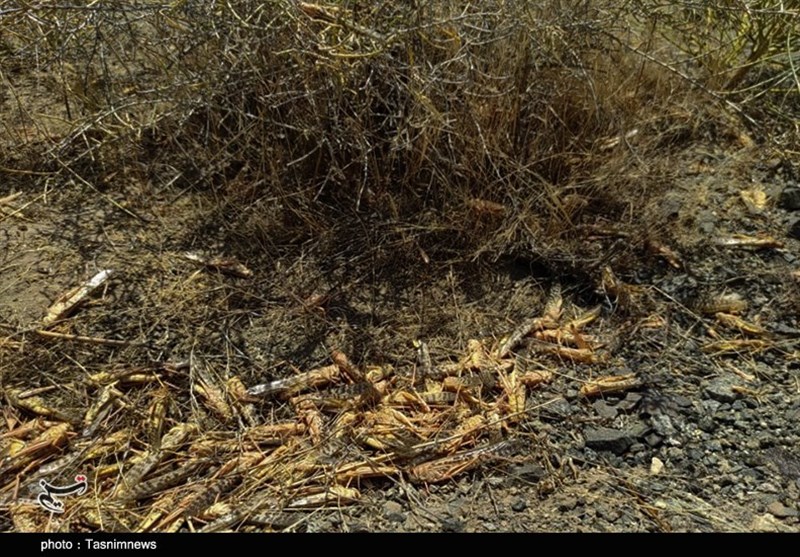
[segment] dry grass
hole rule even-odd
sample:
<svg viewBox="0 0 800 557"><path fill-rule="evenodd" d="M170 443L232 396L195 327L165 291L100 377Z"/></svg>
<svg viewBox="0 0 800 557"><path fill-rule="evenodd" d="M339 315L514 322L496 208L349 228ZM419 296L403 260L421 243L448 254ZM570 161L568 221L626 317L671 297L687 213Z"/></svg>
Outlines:
<svg viewBox="0 0 800 557"><path fill-rule="evenodd" d="M643 254L665 223L654 220L648 204L681 170L673 162L693 141L748 142L744 124L758 87L772 99L784 80L747 80L774 71L776 46L792 35L783 12L775 25L781 30L760 58L763 31L754 47L742 40L729 47L680 59L681 48L698 49L683 39L704 27L693 12L673 3L665 21L645 17L620 2L128 2L123 9L93 4L51 7L11 2L0 11L2 219L26 253L46 254L60 265L47 273L26 260L11 294L52 275L48 295L54 297L85 279L92 265L111 265L125 272L74 317L36 334L40 324L15 316L6 317L0 339L0 378L8 404L0 465L4 529L223 529L244 523L286 529L294 524L291 513L266 512L342 504L359 498L355 488L372 477L396 482L447 480L491 459L507 458L507 441L519 437L530 372L507 369L509 362L475 364L477 336L500 336L528 317L542 301L542 288L535 279L514 291L487 281L488 269L507 264L543 281L571 283L575 318L589 302L601 302L603 269L612 267L623 274L649 257ZM253 400L245 385L282 380L337 361L336 376L327 383L374 387L340 402L302 397ZM96 499L75 504L56 526L42 523L32 501L25 499L40 477L67 483L70 474L90 470ZM499 383L451 398L454 376L488 366ZM766 8L745 17L742 12L712 12L734 36L744 18L754 31L770 29ZM540 342L560 362L583 358L587 366L596 360L591 338L580 336L572 352ZM456 372L425 385L412 382L426 368L465 358ZM429 338L433 363L410 351L409 340ZM432 412L422 395L444 390L446 407ZM11 258L0 260L0 270L23 265ZM729 44L731 34L715 38L719 49ZM797 104L791 86L784 98Z"/></svg>

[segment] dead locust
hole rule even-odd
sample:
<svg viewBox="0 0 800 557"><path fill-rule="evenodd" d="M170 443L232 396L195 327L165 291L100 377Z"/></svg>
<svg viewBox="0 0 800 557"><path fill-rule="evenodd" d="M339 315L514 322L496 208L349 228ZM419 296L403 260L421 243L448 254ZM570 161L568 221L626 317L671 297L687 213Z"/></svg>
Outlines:
<svg viewBox="0 0 800 557"><path fill-rule="evenodd" d="M218 271L225 274L239 278L250 278L254 275L252 271L234 258L212 257L204 257L198 254L191 252L183 253L184 258L204 266L210 269Z"/></svg>
<svg viewBox="0 0 800 557"><path fill-rule="evenodd" d="M746 321L734 315L721 312L717 312L715 316L718 322L731 329L734 329L751 336L765 336L769 335L769 331L758 325Z"/></svg>
<svg viewBox="0 0 800 557"><path fill-rule="evenodd" d="M584 384L580 389L580 395L584 397L590 397L629 390L637 387L641 384L638 379L634 374L625 374L623 375L605 376L594 379Z"/></svg>
<svg viewBox="0 0 800 557"><path fill-rule="evenodd" d="M42 324L45 328L66 317L80 305L90 295L98 288L104 284L112 274L112 270L102 270L96 274L82 285L64 294L55 301L48 310L47 314L42 321Z"/></svg>
<svg viewBox="0 0 800 557"><path fill-rule="evenodd" d="M783 248L784 244L772 237L764 234L756 236L749 236L738 234L719 238L715 240L715 244L722 247L741 248L760 249Z"/></svg>

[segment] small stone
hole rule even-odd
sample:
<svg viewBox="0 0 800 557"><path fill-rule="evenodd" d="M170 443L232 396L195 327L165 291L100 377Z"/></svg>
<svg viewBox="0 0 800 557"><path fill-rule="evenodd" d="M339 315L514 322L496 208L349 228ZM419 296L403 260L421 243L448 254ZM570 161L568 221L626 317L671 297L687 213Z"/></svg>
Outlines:
<svg viewBox="0 0 800 557"><path fill-rule="evenodd" d="M618 455L623 454L635 441L635 437L631 435L629 431L600 427L596 428L589 428L584 432L585 442L587 447L599 451L609 451Z"/></svg>
<svg viewBox="0 0 800 557"><path fill-rule="evenodd" d="M735 401L739 395L731 389L734 385L733 381L729 378L725 377L719 377L708 382L704 389L705 394L712 399L724 403L731 403Z"/></svg>
<svg viewBox="0 0 800 557"><path fill-rule="evenodd" d="M787 233L788 236L795 239L800 239L800 218L791 224Z"/></svg>
<svg viewBox="0 0 800 557"><path fill-rule="evenodd" d="M547 473L543 466L532 463L523 463L513 468L511 472L515 476L523 480L531 482L536 482L540 481L546 477Z"/></svg>
<svg viewBox="0 0 800 557"><path fill-rule="evenodd" d="M672 399L674 403L678 406L682 408L689 408L693 405L693 401L689 398L682 395L674 395Z"/></svg>
<svg viewBox="0 0 800 557"><path fill-rule="evenodd" d="M662 493L667 490L667 486L666 485L659 482L653 481L650 485L650 490L654 492L655 493Z"/></svg>
<svg viewBox="0 0 800 557"><path fill-rule="evenodd" d="M567 512L573 510L577 505L577 498L568 496L561 500L557 507L560 512Z"/></svg>
<svg viewBox="0 0 800 557"><path fill-rule="evenodd" d="M786 518L797 517L800 513L796 510L791 508L784 505L779 501L775 501L766 506L766 510L772 515L778 518Z"/></svg>
<svg viewBox="0 0 800 557"><path fill-rule="evenodd" d="M383 508L384 515L388 515L394 513L400 513L404 510L401 504L395 501L388 501L384 503Z"/></svg>
<svg viewBox="0 0 800 557"><path fill-rule="evenodd" d="M743 446L747 449L754 451L759 449L760 447L760 442L756 439L747 439L743 444Z"/></svg>
<svg viewBox="0 0 800 557"><path fill-rule="evenodd" d="M708 441L705 446L710 451L717 452L722 451L722 445L720 441L716 439L711 439L713 440Z"/></svg>
<svg viewBox="0 0 800 557"><path fill-rule="evenodd" d="M635 454L643 452L646 448L644 444L640 443L636 442L638 443L633 443L629 448L629 452Z"/></svg>
<svg viewBox="0 0 800 557"><path fill-rule="evenodd" d="M701 449L693 447L686 450L686 456L692 460L699 461L704 458L704 453Z"/></svg>
<svg viewBox="0 0 800 557"><path fill-rule="evenodd" d="M650 475L658 475L663 471L664 467L664 463L658 457L653 457L651 461L650 468Z"/></svg>
<svg viewBox="0 0 800 557"><path fill-rule="evenodd" d="M654 448L660 446L664 440L660 436L654 433L649 433L644 439L649 446Z"/></svg>
<svg viewBox="0 0 800 557"><path fill-rule="evenodd" d="M765 465L765 458L760 454L744 454L742 460L745 465L753 468Z"/></svg>
<svg viewBox="0 0 800 557"><path fill-rule="evenodd" d="M612 523L616 522L621 516L619 511L612 507L603 505L598 510L598 516Z"/></svg>
<svg viewBox="0 0 800 557"><path fill-rule="evenodd" d="M605 419L612 420L616 417L618 412L617 409L610 405L604 400L596 400L592 405L595 411L600 417Z"/></svg>
<svg viewBox="0 0 800 557"><path fill-rule="evenodd" d="M755 516L748 529L755 532L792 532L793 529L781 523L774 517L768 514Z"/></svg>
<svg viewBox="0 0 800 557"><path fill-rule="evenodd" d="M578 390L570 388L571 389L567 389L564 393L564 398L568 401L572 400L576 400L579 396L580 394Z"/></svg>
<svg viewBox="0 0 800 557"><path fill-rule="evenodd" d="M752 468L745 468L739 472L740 477L751 485L754 483L763 479L763 475L757 470Z"/></svg>
<svg viewBox="0 0 800 557"><path fill-rule="evenodd" d="M458 533L464 530L464 523L460 520L453 518L443 518L441 521L441 531L449 533Z"/></svg>
<svg viewBox="0 0 800 557"><path fill-rule="evenodd" d="M676 447L669 447L666 451L666 455L669 459L674 460L679 460L684 457L684 453L683 449Z"/></svg>
<svg viewBox="0 0 800 557"><path fill-rule="evenodd" d="M713 433L717 429L718 425L715 420L709 417L702 417L698 423L698 428L703 431L707 433Z"/></svg>
<svg viewBox="0 0 800 557"><path fill-rule="evenodd" d="M558 398L553 402L542 408L541 415L541 419L548 421L560 421L566 419L575 412L571 404L565 398Z"/></svg>
<svg viewBox="0 0 800 557"><path fill-rule="evenodd" d="M790 211L800 210L800 188L794 187L785 187L780 195L778 203L781 208Z"/></svg>
<svg viewBox="0 0 800 557"><path fill-rule="evenodd" d="M800 329L793 327L786 323L780 322L771 326L771 329L776 333L787 335L800 335Z"/></svg>
<svg viewBox="0 0 800 557"><path fill-rule="evenodd" d="M659 414L651 417L650 420L654 432L665 438L672 437L677 432L669 416L665 414Z"/></svg>
<svg viewBox="0 0 800 557"><path fill-rule="evenodd" d="M723 411L719 411L713 415L713 419L722 424L727 425L731 425L736 421L734 416Z"/></svg>
<svg viewBox="0 0 800 557"><path fill-rule="evenodd" d="M780 489L773 484L768 482L764 482L757 487L761 492L766 493L775 494L780 493Z"/></svg>
<svg viewBox="0 0 800 557"><path fill-rule="evenodd" d="M636 408L643 398L641 394L631 392L626 395L624 399L617 404L617 408L622 412L630 412Z"/></svg>
<svg viewBox="0 0 800 557"><path fill-rule="evenodd" d="M520 512L524 511L527 507L527 503L525 500L520 498L514 501L511 506L512 510L516 512Z"/></svg>
<svg viewBox="0 0 800 557"><path fill-rule="evenodd" d="M385 513L385 517L389 522L396 523L401 523L405 522L406 518L404 514L400 513Z"/></svg>

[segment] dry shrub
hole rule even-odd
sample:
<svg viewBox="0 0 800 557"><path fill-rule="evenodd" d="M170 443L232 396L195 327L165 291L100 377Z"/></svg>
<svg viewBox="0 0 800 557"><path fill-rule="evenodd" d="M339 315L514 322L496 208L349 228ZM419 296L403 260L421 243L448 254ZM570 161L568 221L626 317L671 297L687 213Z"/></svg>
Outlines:
<svg viewBox="0 0 800 557"><path fill-rule="evenodd" d="M321 5L285 0L276 2L201 3L183 2L167 7L144 1L115 7L89 5L70 9L11 2L0 28L3 48L12 54L3 73L12 93L32 77L19 69L33 62L40 73L34 86L63 98L63 105L45 107L59 124L45 125L17 101L17 119L3 122L17 142L46 146L46 158L23 160L18 151L3 151L4 166L60 172L94 187L129 174L156 189L169 185L210 189L219 205L215 220L226 225L242 251L280 254L298 245L313 246L336 261L368 260L372 267L512 254L578 260L583 246L569 242L576 225L597 219L634 221L644 188L669 182L662 169L645 161L697 138L716 135L727 126L697 88L699 82L679 70L664 45L703 23L694 11L676 4L641 17L638 8L613 2L560 2L404 3L337 2ZM26 119L44 129L31 140ZM723 19L718 10L713 17L729 26L740 20Z"/></svg>

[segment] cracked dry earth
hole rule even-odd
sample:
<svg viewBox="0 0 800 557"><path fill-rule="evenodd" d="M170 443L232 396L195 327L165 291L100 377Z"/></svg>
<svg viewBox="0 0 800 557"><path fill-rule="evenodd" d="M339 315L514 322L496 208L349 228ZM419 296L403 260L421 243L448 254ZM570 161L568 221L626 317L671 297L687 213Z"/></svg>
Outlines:
<svg viewBox="0 0 800 557"><path fill-rule="evenodd" d="M229 250L224 230L196 232L201 193L180 196L152 193L143 201L121 187L90 198L67 187L43 196L30 191L5 203L0 241L0 315L8 335L3 358L15 362L13 371L4 365L3 387L52 387L58 376L26 385L16 350L58 295L103 268L115 268L117 282L80 312L94 317L70 332L91 336L154 339L145 361L182 361L198 353L209 359L228 350L227 365L237 371L248 388L275 377L273 364L282 359L306 370L330 362L329 345L353 354L360 334L384 335L401 377L415 367L415 352L406 338L426 338L434 365L448 365L476 338L526 369L546 370L552 377L528 392L523 418L503 433L509 442L494 457L439 482L415 481L406 474L360 479L358 502L295 512L282 529L318 532L398 531L402 532L745 531L797 532L800 528L800 208L796 168L788 161L749 150L735 153L706 149L691 151L682 179L650 208L654 221L670 223L660 243L650 242L649 267L617 277L609 270L592 285L573 277L534 276L514 263L498 268L484 289L468 297L470 277L441 287L442 301L461 296L458 330L437 332L436 308L421 316L412 291L400 305L407 312L368 334L362 318L368 304L394 309L397 296L380 288L365 300L331 301L324 321L309 319L300 330L280 330L280 323L304 308L287 284L307 293L319 287L303 282L305 261L282 267L250 253L235 254L258 274L268 267L284 278L249 281L214 275L207 289L236 299L236 315L221 323L202 311L208 297L187 298L169 310L164 305L180 276L203 282L203 270L178 257L187 249L212 253ZM508 336L545 305L544 294L561 284L564 308L585 311L600 302L600 326L575 333L579 351L592 344L595 332L609 339L606 359L569 358L569 352L545 350L530 336L510 346ZM50 339L64 354L58 370L98 368L143 357L134 347L66 347ZM3 489L0 530L17 528L12 508L29 494L37 469L15 470L20 491ZM196 314L197 329L180 330L163 313ZM120 205L147 218L132 222L117 211ZM76 516L62 528L89 528ZM240 521L229 528L264 530ZM264 415L277 410L268 403L258 408ZM400 340L391 329L409 332ZM198 528L212 519L199 517ZM12 406L3 403L7 420Z"/></svg>

